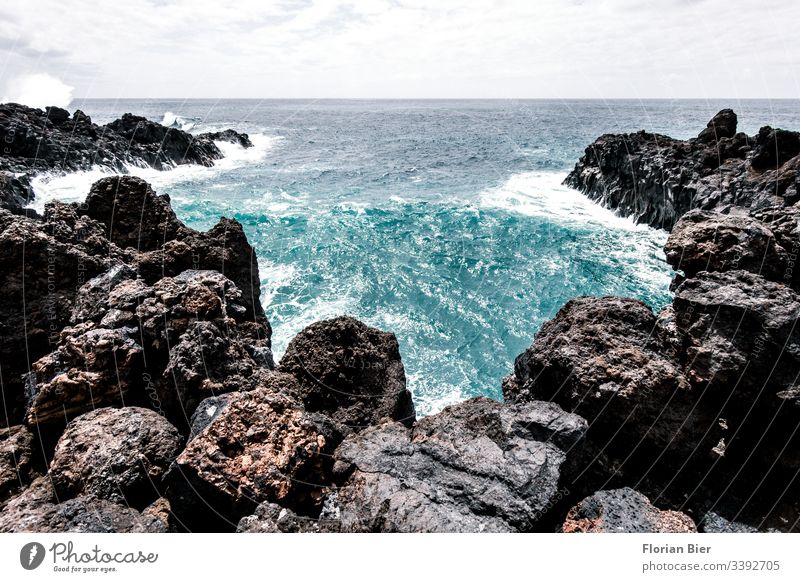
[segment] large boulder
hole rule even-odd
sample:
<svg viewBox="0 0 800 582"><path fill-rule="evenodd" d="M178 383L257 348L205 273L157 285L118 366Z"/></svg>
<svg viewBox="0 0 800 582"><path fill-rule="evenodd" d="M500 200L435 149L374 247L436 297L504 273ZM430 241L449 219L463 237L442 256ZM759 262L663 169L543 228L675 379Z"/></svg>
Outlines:
<svg viewBox="0 0 800 582"><path fill-rule="evenodd" d="M694 522L688 515L675 511L662 511L652 505L649 499L640 493L629 488L601 491L583 500L570 510L560 530L566 533L696 533L697 529Z"/></svg>
<svg viewBox="0 0 800 582"><path fill-rule="evenodd" d="M538 402L508 406L485 398L477 398L447 408L438 414L423 418L411 430L398 422L389 421L348 437L335 452L337 474L348 476L336 493L336 514L343 531L420 532L503 532L532 530L565 493L558 488L562 468L576 453L586 429L586 422L578 416L566 413L555 404Z"/></svg>
<svg viewBox="0 0 800 582"><path fill-rule="evenodd" d="M786 274L788 253L776 240L774 233L762 222L749 216L725 214L710 211L692 210L683 215L671 232L664 249L667 260L675 270L682 270L685 277L694 277L701 271L724 271L740 269L759 274L771 280L782 280Z"/></svg>
<svg viewBox="0 0 800 582"><path fill-rule="evenodd" d="M266 385L250 391L231 393L213 399L209 405L201 404L194 424L202 423L170 469L168 497L179 520L191 530L218 529L234 529L241 517L252 512L260 502L274 502L304 514L319 513L323 488L329 484L333 450L342 438L325 417L305 412L297 401Z"/></svg>
<svg viewBox="0 0 800 582"><path fill-rule="evenodd" d="M714 143L723 138L731 138L736 135L738 121L736 113L731 109L723 109L714 116L708 123L706 128L699 133L697 140L706 143Z"/></svg>
<svg viewBox="0 0 800 582"><path fill-rule="evenodd" d="M135 407L127 407L119 409L102 408L80 416L69 424L57 444L50 467L49 474L58 498L63 501L82 495L89 495L131 507L142 508L157 498L165 472L182 448L183 440L175 427L154 411Z"/></svg>
<svg viewBox="0 0 800 582"><path fill-rule="evenodd" d="M322 412L351 430L357 431L385 419L397 420L410 427L415 419L414 405L406 384L405 374L396 337L392 334L372 328L353 318L345 316L312 324L300 332L289 344L279 366L280 371L294 375L300 383L300 396L306 409L313 412Z"/></svg>

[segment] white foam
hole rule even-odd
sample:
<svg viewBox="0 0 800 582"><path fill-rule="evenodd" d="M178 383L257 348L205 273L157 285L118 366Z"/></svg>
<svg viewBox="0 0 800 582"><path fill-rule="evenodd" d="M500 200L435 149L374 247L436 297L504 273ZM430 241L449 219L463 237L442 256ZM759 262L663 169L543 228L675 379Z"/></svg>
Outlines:
<svg viewBox="0 0 800 582"><path fill-rule="evenodd" d="M160 171L149 167L128 166L125 173L143 178L157 190L176 184L213 178L217 175L257 162L265 158L269 151L283 138L279 136L269 136L261 134L255 134L250 137L254 147L248 148L226 142L215 142L225 156L210 167L189 164L177 166L172 169ZM41 174L30 181L35 194L35 200L28 206L42 213L46 203L53 200L59 200L65 202L79 202L83 200L94 182L104 177L121 174L110 168L97 167L91 170L60 174Z"/></svg>
<svg viewBox="0 0 800 582"><path fill-rule="evenodd" d="M482 207L502 209L530 216L545 217L551 220L565 223L596 224L612 228L631 230L646 230L651 228L646 225L637 225L631 219L618 216L612 211L594 202L579 192L562 184L567 174L555 172L527 172L513 175L501 186L489 189L480 194L479 200Z"/></svg>
<svg viewBox="0 0 800 582"><path fill-rule="evenodd" d="M167 127L175 127L187 132L194 128L199 118L185 118L170 111L166 111L162 119L161 124Z"/></svg>

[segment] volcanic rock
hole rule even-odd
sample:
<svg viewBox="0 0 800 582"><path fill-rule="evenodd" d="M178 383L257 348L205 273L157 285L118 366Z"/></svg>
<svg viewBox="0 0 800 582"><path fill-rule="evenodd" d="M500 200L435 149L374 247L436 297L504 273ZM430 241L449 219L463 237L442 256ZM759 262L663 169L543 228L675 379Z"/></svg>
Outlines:
<svg viewBox="0 0 800 582"><path fill-rule="evenodd" d="M645 496L629 488L601 491L583 500L571 509L561 529L566 533L696 533L697 529L693 521L688 515L675 511L662 511L652 505Z"/></svg>
<svg viewBox="0 0 800 582"><path fill-rule="evenodd" d="M337 510L342 531L418 532L503 532L532 530L563 494L559 489L560 468L576 453L587 424L578 416L565 413L555 404L540 402L516 405L506 405L484 398L475 398L422 419L410 430L398 422L386 422L348 437L335 452L337 472L348 477L337 493Z"/></svg>
<svg viewBox="0 0 800 582"><path fill-rule="evenodd" d="M7 503L0 514L0 533L29 532L46 533L163 533L167 531L162 521L150 515L143 515L134 509L89 496L82 496L59 503L56 498L48 477L44 476L37 479L30 487Z"/></svg>
<svg viewBox="0 0 800 582"><path fill-rule="evenodd" d="M215 528L235 528L240 518L252 512L260 502L270 501L307 514L319 511L322 489L330 480L331 453L341 437L325 417L305 412L299 403L285 395L275 392L268 385L246 392L230 393L214 400L212 406L221 408L211 412L212 420L191 439L170 470L168 497L178 518L192 530ZM211 407L201 404L200 409L207 415Z"/></svg>
<svg viewBox="0 0 800 582"><path fill-rule="evenodd" d="M176 428L154 411L135 407L126 407L120 409L102 408L83 415L70 422L57 444L49 472L56 493L61 501L83 495L89 495L131 507L141 508L157 498L164 473L182 448L183 441Z"/></svg>
<svg viewBox="0 0 800 582"><path fill-rule="evenodd" d="M385 418L399 421L410 427L416 418L411 395L407 388L397 340L394 335L369 327L352 317L339 317L334 319L314 323L300 332L289 344L279 366L280 371L294 375L300 383L300 396L307 410L325 413L348 429L356 431L375 424Z"/></svg>

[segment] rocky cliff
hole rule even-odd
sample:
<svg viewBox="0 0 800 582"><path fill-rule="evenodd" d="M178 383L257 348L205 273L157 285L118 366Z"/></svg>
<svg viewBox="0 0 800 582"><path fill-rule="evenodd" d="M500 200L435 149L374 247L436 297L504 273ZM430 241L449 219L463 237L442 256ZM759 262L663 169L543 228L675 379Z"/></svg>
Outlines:
<svg viewBox="0 0 800 582"><path fill-rule="evenodd" d="M737 131L737 116L731 109L719 111L695 139L679 140L667 136L645 132L603 135L586 148L584 155L564 182L605 206L635 220L658 228L671 229L679 218L691 209L712 210L728 212L737 207L753 209L778 205L791 206L800 200L800 183L797 178L800 167L800 133L765 126L753 137Z"/></svg>

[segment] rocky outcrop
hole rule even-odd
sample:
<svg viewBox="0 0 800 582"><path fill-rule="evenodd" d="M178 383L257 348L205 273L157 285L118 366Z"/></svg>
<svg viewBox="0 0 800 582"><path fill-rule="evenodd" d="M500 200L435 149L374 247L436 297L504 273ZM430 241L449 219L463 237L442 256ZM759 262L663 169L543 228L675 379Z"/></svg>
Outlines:
<svg viewBox="0 0 800 582"><path fill-rule="evenodd" d="M119 409L102 408L78 417L69 424L57 444L49 470L50 478L58 498L62 501L82 495L89 495L130 507L143 508L157 498L165 472L182 448L183 440L176 428L154 411L135 407L127 407Z"/></svg>
<svg viewBox="0 0 800 582"><path fill-rule="evenodd" d="M775 204L789 206L800 200L800 173L800 133L764 127L753 138L736 132L737 119L734 112L728 109L718 113L697 138L684 141L645 132L617 135L609 134L599 137L588 149L564 182L570 186L623 215L658 228L670 229L681 216L690 210L727 210L733 206L753 209Z"/></svg>
<svg viewBox="0 0 800 582"><path fill-rule="evenodd" d="M629 488L601 491L583 500L570 510L561 530L566 533L696 533L697 529L694 522L688 515L675 511L662 511L652 505L645 496Z"/></svg>
<svg viewBox="0 0 800 582"><path fill-rule="evenodd" d="M102 225L86 217L79 216L72 207L55 203L47 206L43 219L24 218L0 209L0 281L4 294L0 307L0 356L4 403L12 425L21 420L24 405L22 376L36 360L55 349L58 343L60 332L68 322L76 291L86 281L110 268L124 253L104 237Z"/></svg>
<svg viewBox="0 0 800 582"><path fill-rule="evenodd" d="M406 380L396 337L392 334L372 328L350 317L339 317L334 319L315 323L301 331L289 344L279 366L280 371L296 376L300 386L299 396L308 411L325 413L348 430L358 431L385 418L399 421L410 427L416 418L411 393L406 389Z"/></svg>
<svg viewBox="0 0 800 582"><path fill-rule="evenodd" d="M102 166L124 171L127 166L150 166L160 170L183 164L200 164L208 166L224 156L214 143L215 139L239 143L244 147L251 145L247 136L229 130L218 136L211 134L195 136L176 128L168 128L138 116L127 114L105 126L94 124L88 116L78 109L72 115L62 108L52 107L43 110L12 103L0 104L0 140L4 143L3 154L0 158L0 170L28 173L35 173L49 170L64 171L87 170L95 166Z"/></svg>
<svg viewBox="0 0 800 582"><path fill-rule="evenodd" d="M348 437L335 452L337 473L348 476L336 494L336 514L344 531L416 532L503 532L532 530L562 496L559 486L561 470L575 453L586 429L586 422L578 416L566 413L553 403L536 402L520 405L506 405L483 398L477 398L447 408L438 414L421 419L411 430L398 422L388 422Z"/></svg>
<svg viewBox="0 0 800 582"><path fill-rule="evenodd" d="M133 272L121 267L110 271L80 289L70 326L62 330L57 350L35 362L28 377L28 400L27 423L34 424L60 422L99 406L142 405L156 408L180 426L187 426L194 409L201 400L210 396L251 386L268 367L257 358L264 340L250 335L252 329L242 295L231 281L216 271L186 271L175 277L166 277L151 286L136 278L124 279ZM110 288L104 300L93 302L99 290Z"/></svg>

